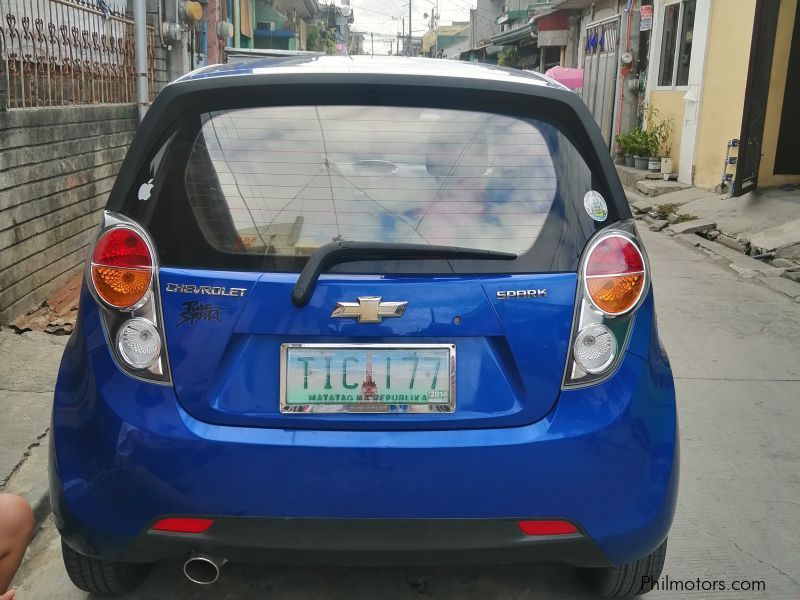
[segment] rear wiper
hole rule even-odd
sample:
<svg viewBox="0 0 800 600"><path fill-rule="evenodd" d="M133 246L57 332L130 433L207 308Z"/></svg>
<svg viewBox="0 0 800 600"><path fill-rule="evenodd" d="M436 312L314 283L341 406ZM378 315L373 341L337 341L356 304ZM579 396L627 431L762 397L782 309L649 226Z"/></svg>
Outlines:
<svg viewBox="0 0 800 600"><path fill-rule="evenodd" d="M486 250L478 250L458 247L421 244L341 241L326 244L318 248L310 257L302 271L291 295L293 304L298 307L304 306L308 303L320 274L333 265L341 263L368 260L434 260L438 259L513 260L517 258L517 254Z"/></svg>

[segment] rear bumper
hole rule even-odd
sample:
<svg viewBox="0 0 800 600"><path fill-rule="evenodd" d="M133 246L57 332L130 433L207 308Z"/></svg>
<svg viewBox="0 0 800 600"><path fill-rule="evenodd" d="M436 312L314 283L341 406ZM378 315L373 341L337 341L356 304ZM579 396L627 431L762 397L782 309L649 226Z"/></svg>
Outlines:
<svg viewBox="0 0 800 600"><path fill-rule="evenodd" d="M79 327L66 349L56 390L51 441L51 495L57 525L67 543L81 553L113 560L145 561L184 556L193 550L217 551L229 557L303 563L341 551L340 563L358 555L348 531L376 524L396 523L398 535L386 535L380 554L440 555L443 548L417 544L427 526L444 538L454 519L492 527L503 524L495 538L468 527L460 547L447 547L448 560L465 562L471 554L481 562L547 559L576 564L619 564L645 556L663 541L671 524L678 486L678 452L674 389L667 361L652 338L649 345L633 343L615 376L591 388L563 391L555 409L544 419L528 426L477 430L421 431L327 431L264 429L214 425L198 421L181 409L171 387L140 383L121 373L114 365L100 334L90 319ZM180 515L217 517L228 523L210 539L147 533L155 519ZM522 536L513 524L514 519L563 518L579 525L580 538L541 540ZM343 533L306 538L310 541L300 549L275 542L272 528L325 523L325 527L343 527ZM388 530L363 534L371 555Z"/></svg>
<svg viewBox="0 0 800 600"><path fill-rule="evenodd" d="M523 534L513 520L474 519L270 519L229 517L217 520L208 531L197 535L149 531L140 535L118 556L118 560L158 560L187 556L193 552L201 552L236 562L264 562L273 564L363 566L399 566L469 564L493 564L531 562L543 560L569 563L582 566L606 566L610 563L597 546L583 533L534 537Z"/></svg>

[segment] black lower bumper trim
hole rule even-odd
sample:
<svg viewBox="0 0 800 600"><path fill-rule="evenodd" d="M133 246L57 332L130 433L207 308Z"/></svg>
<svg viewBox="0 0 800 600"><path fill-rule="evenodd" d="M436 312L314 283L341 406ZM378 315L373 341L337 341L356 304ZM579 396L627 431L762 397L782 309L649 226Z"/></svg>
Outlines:
<svg viewBox="0 0 800 600"><path fill-rule="evenodd" d="M101 557L106 559L129 562L147 562L186 557L192 552L203 552L221 557L233 562L264 563L290 565L393 566L493 564L551 561L590 567L609 566L608 559L585 533L549 536L527 536L517 527L516 520L494 519L295 519L224 518L217 520L209 530L201 534L184 534L149 531L142 534L119 555Z"/></svg>

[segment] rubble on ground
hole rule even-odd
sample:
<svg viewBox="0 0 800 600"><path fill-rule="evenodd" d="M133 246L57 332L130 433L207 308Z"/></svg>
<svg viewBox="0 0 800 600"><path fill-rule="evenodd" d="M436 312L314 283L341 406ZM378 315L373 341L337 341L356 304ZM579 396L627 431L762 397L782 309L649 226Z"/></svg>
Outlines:
<svg viewBox="0 0 800 600"><path fill-rule="evenodd" d="M17 333L24 333L30 331L43 332L55 335L70 335L74 329L77 313L82 278L82 274L78 273L51 297L34 306L24 315L19 317L9 324L10 328Z"/></svg>

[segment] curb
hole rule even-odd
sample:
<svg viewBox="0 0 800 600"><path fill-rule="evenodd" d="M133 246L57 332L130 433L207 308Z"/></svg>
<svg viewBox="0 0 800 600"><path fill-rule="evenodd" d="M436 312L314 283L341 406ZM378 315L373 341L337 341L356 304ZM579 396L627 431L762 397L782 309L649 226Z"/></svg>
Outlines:
<svg viewBox="0 0 800 600"><path fill-rule="evenodd" d="M22 463L6 482L3 491L21 496L29 503L33 511L35 522L35 531L37 532L51 511L51 504L49 494L48 467L48 433L46 432L26 452L27 456Z"/></svg>
<svg viewBox="0 0 800 600"><path fill-rule="evenodd" d="M781 276L783 270L767 265L718 243L706 239L692 233L674 235L673 239L685 246L698 249L705 254L720 262L746 279L756 282L769 289L796 302L800 302L800 284Z"/></svg>
<svg viewBox="0 0 800 600"><path fill-rule="evenodd" d="M708 219L698 219L681 223L671 223L661 220L654 220L650 215L652 196L643 196L628 188L624 189L635 220L646 224L650 231L664 233L683 246L699 249L702 253L737 273L740 277L754 282L794 301L800 303L800 284L793 278L784 276L788 269L776 267L760 261L734 247L720 242L727 236L720 234L718 242L696 234L716 228L716 223Z"/></svg>

